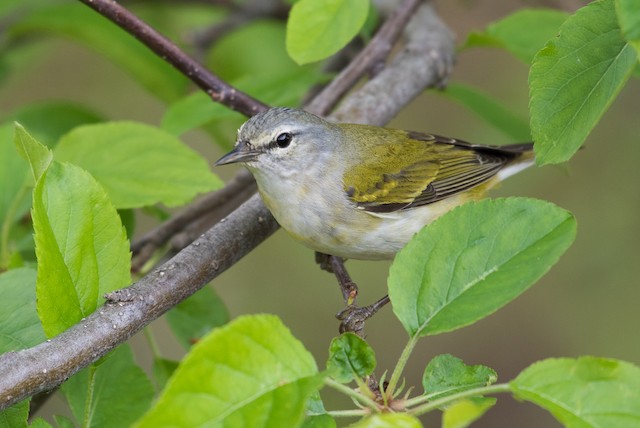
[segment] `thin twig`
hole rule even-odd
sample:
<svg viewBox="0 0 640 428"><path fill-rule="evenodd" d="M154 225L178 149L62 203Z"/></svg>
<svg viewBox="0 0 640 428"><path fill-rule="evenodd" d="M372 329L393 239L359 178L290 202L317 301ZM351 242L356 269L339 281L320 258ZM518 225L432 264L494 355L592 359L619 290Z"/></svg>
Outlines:
<svg viewBox="0 0 640 428"><path fill-rule="evenodd" d="M185 226L181 232L173 236L170 242L170 254L172 255L183 249L205 231L221 220L256 193L257 187L254 180L243 186L237 186L237 192L231 196L226 204L218 206L217 209L211 211L200 216Z"/></svg>
<svg viewBox="0 0 640 428"><path fill-rule="evenodd" d="M354 86L362 76L374 69L384 62L405 26L421 2L421 0L404 0L398 8L394 10L369 43L343 71L304 109L322 116L329 113L342 96Z"/></svg>
<svg viewBox="0 0 640 428"><path fill-rule="evenodd" d="M343 384L336 381L331 378L325 378L324 382L326 386L328 386L339 391L353 399L357 401L368 408L373 411L379 411L379 406L372 398L365 395L358 391L353 389L348 386Z"/></svg>
<svg viewBox="0 0 640 428"><path fill-rule="evenodd" d="M229 85L186 54L172 42L113 0L79 0L135 37L155 53L180 71L208 94L213 100L247 116L252 116L269 108L267 105Z"/></svg>
<svg viewBox="0 0 640 428"><path fill-rule="evenodd" d="M201 199L190 205L138 239L132 244L131 249L133 253L132 266L132 271L138 272L157 250L182 231L190 224L203 216L212 216L216 218L221 218L227 215L245 200L240 201L230 205L229 200L237 199L238 194L243 195L247 192L253 193L255 189L255 181L248 171L242 170L228 182L221 190L207 194ZM194 239L191 239L188 243L181 246L178 250L183 248Z"/></svg>

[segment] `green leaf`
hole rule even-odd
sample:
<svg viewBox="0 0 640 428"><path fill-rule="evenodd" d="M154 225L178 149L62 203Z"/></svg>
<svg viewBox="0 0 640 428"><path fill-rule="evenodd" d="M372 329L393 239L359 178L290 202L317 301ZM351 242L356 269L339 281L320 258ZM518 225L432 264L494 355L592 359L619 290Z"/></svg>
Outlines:
<svg viewBox="0 0 640 428"><path fill-rule="evenodd" d="M335 419L328 414L321 415L313 416L308 416L304 421L301 428L336 428L337 426Z"/></svg>
<svg viewBox="0 0 640 428"><path fill-rule="evenodd" d="M7 352L28 348L44 341L46 338L36 312L36 271L29 268L21 268L8 271L0 274L0 312L0 354Z"/></svg>
<svg viewBox="0 0 640 428"><path fill-rule="evenodd" d="M197 91L179 100L173 104L166 110L161 122L161 127L171 134L178 136L186 132L204 125L213 121L222 120L235 117L240 118L242 115L218 103L213 102L207 94L201 91Z"/></svg>
<svg viewBox="0 0 640 428"><path fill-rule="evenodd" d="M48 168L53 159L53 154L48 148L37 141L19 124L15 122L15 145L18 151L23 158L28 161L35 182L37 181Z"/></svg>
<svg viewBox="0 0 640 428"><path fill-rule="evenodd" d="M233 86L270 105L296 107L312 85L324 79L323 75L311 69L299 69L282 75L262 74L241 78L232 82ZM185 132L211 122L230 118L241 117L241 115L218 103L214 103L206 93L199 91L187 96L169 107L162 119L162 128L174 135L179 135Z"/></svg>
<svg viewBox="0 0 640 428"><path fill-rule="evenodd" d="M615 5L619 24L625 38L635 49L638 55L640 55L640 5L637 0L616 0Z"/></svg>
<svg viewBox="0 0 640 428"><path fill-rule="evenodd" d="M130 122L112 122L78 127L63 137L56 148L55 155L57 160L71 162L89 171L106 190L116 208L132 208L155 204L159 202L172 206L183 204L191 200L197 193L210 191L224 184L211 172L207 163L199 154L184 145L173 136L159 129L146 125Z"/></svg>
<svg viewBox="0 0 640 428"><path fill-rule="evenodd" d="M560 25L569 17L567 13L551 9L522 9L498 21L491 24L482 32L471 32L461 49L466 49L474 47L498 47L506 50L525 63L530 64L536 52L542 48L548 40L556 36Z"/></svg>
<svg viewBox="0 0 640 428"><path fill-rule="evenodd" d="M546 409L566 427L594 427L621 428L640 426L640 368L624 361L592 357L581 357L576 359L565 358L559 359L548 359L535 363L523 371L510 385L516 397L532 402Z"/></svg>
<svg viewBox="0 0 640 428"><path fill-rule="evenodd" d="M12 241L10 245L14 251L8 260L9 260L8 268L13 269L26 266L35 266L35 244L31 224L15 223L10 230L10 236Z"/></svg>
<svg viewBox="0 0 640 428"><path fill-rule="evenodd" d="M46 102L44 103L32 104L22 108L14 112L8 116L8 120L15 121L21 124L28 129L31 134L37 140L50 148L54 146L62 135L74 128L81 125L99 122L103 119L95 112L84 106L66 102Z"/></svg>
<svg viewBox="0 0 640 428"><path fill-rule="evenodd" d="M1 3L0 4L0 17L5 17L8 15L15 13L15 12L24 0L6 0Z"/></svg>
<svg viewBox="0 0 640 428"><path fill-rule="evenodd" d="M479 365L468 366L460 359L449 354L445 354L434 357L428 364L423 375L422 384L425 390L425 395L429 395L432 400L471 389L493 384L497 379L497 375L495 371L487 366Z"/></svg>
<svg viewBox="0 0 640 428"><path fill-rule="evenodd" d="M59 415L54 415L54 419L56 423L58 428L75 428L73 421L69 418L65 416Z"/></svg>
<svg viewBox="0 0 640 428"><path fill-rule="evenodd" d="M285 43L286 35L286 24L280 21L268 20L256 20L229 33L215 43L204 62L209 68L214 69L222 79L231 82L254 78L263 80L271 78L278 79L285 75L289 75L297 71L314 69L318 66L309 66L301 67L293 61L286 51ZM237 54L242 51L242 55Z"/></svg>
<svg viewBox="0 0 640 428"><path fill-rule="evenodd" d="M307 403L307 416L302 424L302 428L336 428L336 420L326 412L321 398L319 392L312 394Z"/></svg>
<svg viewBox="0 0 640 428"><path fill-rule="evenodd" d="M444 91L433 91L433 93L449 98L463 105L490 124L502 131L513 139L519 141L526 141L531 139L528 120L515 113L512 108L507 108L486 94L471 86L458 83L449 83Z"/></svg>
<svg viewBox="0 0 640 428"><path fill-rule="evenodd" d="M526 198L506 198L468 203L449 212L421 230L397 255L390 269L389 280L389 296L393 304L393 310L410 336L432 335L456 329L472 323L492 313L519 295L543 275L569 246L575 237L576 223L570 213L548 202Z"/></svg>
<svg viewBox="0 0 640 428"><path fill-rule="evenodd" d="M325 408L319 392L316 392L309 397L307 404L307 409L310 414L323 414L327 412Z"/></svg>
<svg viewBox="0 0 640 428"><path fill-rule="evenodd" d="M53 162L45 174L38 181L34 190L32 215L35 233L36 255L38 260L37 293L37 309L46 334L51 337L63 331L94 311L98 304L102 302L104 293L123 287L130 282L130 253L125 231L118 215L104 191L91 175L77 166Z"/></svg>
<svg viewBox="0 0 640 428"><path fill-rule="evenodd" d="M205 287L197 292L193 295L180 303L167 313L167 321L179 341L185 349L188 349L202 337L211 330L224 324L229 321L229 313L223 302L211 287Z"/></svg>
<svg viewBox="0 0 640 428"><path fill-rule="evenodd" d="M478 419L492 407L494 406L497 400L492 397L476 397L469 399L459 400L444 410L442 428L465 428Z"/></svg>
<svg viewBox="0 0 640 428"><path fill-rule="evenodd" d="M186 43L190 48L199 43L194 40L202 31L206 31L211 27L223 22L229 14L229 9L223 6L191 2L179 2L171 4L160 2L138 2L127 6L133 13L168 39L175 41L179 44Z"/></svg>
<svg viewBox="0 0 640 428"><path fill-rule="evenodd" d="M119 215L122 223L125 228L127 234L127 238L131 241L132 237L134 236L136 224L136 217L134 209L122 209L117 211Z"/></svg>
<svg viewBox="0 0 640 428"><path fill-rule="evenodd" d="M360 32L361 37L365 43L369 43L378 28L381 21L381 17L376 5L372 2L369 7L367 17Z"/></svg>
<svg viewBox="0 0 640 428"><path fill-rule="evenodd" d="M74 416L85 427L117 428L129 426L137 419L150 407L154 392L151 383L142 369L135 363L132 352L128 344L123 344L105 358L99 364L95 364L79 372L62 385L62 390L68 401Z"/></svg>
<svg viewBox="0 0 640 428"><path fill-rule="evenodd" d="M163 222L167 220L171 217L171 213L167 210L161 207L151 205L153 206L147 206L143 207L141 211L145 214L152 218L157 220L159 222Z"/></svg>
<svg viewBox="0 0 640 428"><path fill-rule="evenodd" d="M28 163L19 155L14 142L14 124L0 124L0 221L4 224L10 211L15 199L24 185L29 167ZM13 222L18 219L16 213L11 213L13 214L8 221Z"/></svg>
<svg viewBox="0 0 640 428"><path fill-rule="evenodd" d="M559 36L551 40L535 57L529 74L531 130L535 142L536 160L539 165L564 162L576 152L620 91L636 65L636 53L622 37L615 13L613 0L598 0L580 9L561 26Z"/></svg>
<svg viewBox="0 0 640 428"><path fill-rule="evenodd" d="M307 400L323 380L317 374L317 368L312 356L281 322L277 317L266 315L243 316L222 327L214 330L195 345L182 362L155 405L138 423L138 427L177 426L243 426L258 427L296 426L302 422Z"/></svg>
<svg viewBox="0 0 640 428"><path fill-rule="evenodd" d="M160 389L164 388L164 387L177 368L179 363L175 361L162 358L154 358L152 370L156 383Z"/></svg>
<svg viewBox="0 0 640 428"><path fill-rule="evenodd" d="M0 223L2 230L2 239L0 243L0 268L6 268L9 263L9 258L19 256L14 251L19 250L17 241L19 232L15 226L15 222L24 216L30 208L29 186L34 180L29 180L28 171L29 167L27 162L18 153L23 148L16 149L14 142L14 124L0 125ZM67 103L49 103L29 106L21 109L8 116L8 120L13 120L25 125L29 129L29 133L38 141L52 146L61 134L79 124L97 120L96 116L84 108ZM41 149L43 153L48 156L48 152L36 145L35 149ZM19 133L28 140L23 128Z"/></svg>
<svg viewBox="0 0 640 428"><path fill-rule="evenodd" d="M43 0L19 0L19 6L17 10L11 11L9 16L1 19L4 23L3 28L2 44L0 46L0 83L8 83L9 79L12 75L16 77L20 76L28 78L25 72L26 70L35 69L42 65L42 59L51 52L51 43L47 40L43 40L35 41L31 39L25 42L18 40L13 40L9 35L11 25L17 23L20 19L33 10L43 6ZM17 101L20 99L14 92L13 99ZM7 1L5 0L0 4L4 5ZM6 99L12 98L10 94ZM11 2L16 0L8 0Z"/></svg>
<svg viewBox="0 0 640 428"><path fill-rule="evenodd" d="M29 425L30 428L52 428L52 425L48 423L44 418L38 417L33 420ZM64 428L62 425L60 428Z"/></svg>
<svg viewBox="0 0 640 428"><path fill-rule="evenodd" d="M8 30L8 35L14 37L31 35L38 33L68 37L97 51L121 67L130 74L152 94L165 101L174 101L183 94L188 82L185 76L172 67L130 35L108 20L86 6L74 3L55 5L49 8L42 8L21 20Z"/></svg>
<svg viewBox="0 0 640 428"><path fill-rule="evenodd" d="M365 340L353 333L348 332L332 340L329 351L330 353L327 363L327 370L336 381L343 383L347 383L357 378L362 378L373 373L376 366L376 361L374 351Z"/></svg>
<svg viewBox="0 0 640 428"><path fill-rule="evenodd" d="M27 161L20 157L14 143L14 124L2 124L0 128L0 252L0 269L6 269L9 265L16 246L14 240L16 231L13 225L28 211L29 203L29 194L27 186L29 167Z"/></svg>
<svg viewBox="0 0 640 428"><path fill-rule="evenodd" d="M0 428L18 428L27 427L27 421L29 414L29 400L25 400L12 406L7 409L0 411Z"/></svg>
<svg viewBox="0 0 640 428"><path fill-rule="evenodd" d="M367 20L370 0L300 0L291 9L287 25L286 46L290 56L299 64L309 63L327 58L337 52L356 36Z"/></svg>
<svg viewBox="0 0 640 428"><path fill-rule="evenodd" d="M350 426L352 428L422 428L422 425L418 419L406 413L383 413L379 414L376 414L370 417L364 419Z"/></svg>

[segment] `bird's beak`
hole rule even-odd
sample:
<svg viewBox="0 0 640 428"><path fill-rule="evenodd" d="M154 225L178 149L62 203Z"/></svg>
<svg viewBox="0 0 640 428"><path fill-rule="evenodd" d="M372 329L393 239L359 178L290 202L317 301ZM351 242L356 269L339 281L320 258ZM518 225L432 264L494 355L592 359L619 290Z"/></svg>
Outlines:
<svg viewBox="0 0 640 428"><path fill-rule="evenodd" d="M243 162L249 162L256 159L261 152L252 148L250 145L243 141L239 141L236 145L233 150L228 153L218 160L215 164L215 166L225 165L234 163Z"/></svg>

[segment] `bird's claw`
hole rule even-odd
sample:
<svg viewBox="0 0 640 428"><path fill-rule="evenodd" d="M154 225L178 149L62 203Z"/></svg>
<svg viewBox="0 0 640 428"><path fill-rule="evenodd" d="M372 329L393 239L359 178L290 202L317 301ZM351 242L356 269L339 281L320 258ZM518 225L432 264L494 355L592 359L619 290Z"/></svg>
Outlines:
<svg viewBox="0 0 640 428"><path fill-rule="evenodd" d="M372 305L364 307L358 307L353 304L349 304L335 316L341 321L339 329L339 333L352 332L364 338L363 330L364 330L365 321L372 317L378 309Z"/></svg>
<svg viewBox="0 0 640 428"><path fill-rule="evenodd" d="M389 296L384 296L384 297L372 304L364 307L359 307L352 303L348 304L344 309L339 312L335 317L341 321L339 329L339 333L352 332L364 338L363 330L365 321L372 317L377 311L389 302Z"/></svg>
<svg viewBox="0 0 640 428"><path fill-rule="evenodd" d="M333 274L334 272L331 264L330 255L318 252L315 252L315 262L322 268L320 269Z"/></svg>

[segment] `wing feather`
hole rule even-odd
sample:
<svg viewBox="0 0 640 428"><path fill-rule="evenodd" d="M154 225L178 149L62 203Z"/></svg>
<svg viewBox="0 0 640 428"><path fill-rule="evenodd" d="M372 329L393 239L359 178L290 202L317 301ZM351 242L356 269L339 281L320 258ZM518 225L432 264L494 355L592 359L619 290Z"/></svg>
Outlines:
<svg viewBox="0 0 640 428"><path fill-rule="evenodd" d="M426 134L391 130L386 139L381 138L379 133L365 126L351 125L360 138L370 138L373 156L345 173L344 180L344 188L347 195L360 209L373 212L391 212L426 205L473 188L489 181L503 168L523 157L530 158L532 144L528 143L505 146L493 146L475 145L462 141Z"/></svg>

